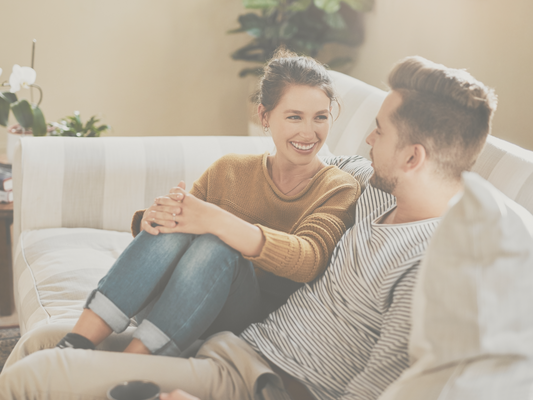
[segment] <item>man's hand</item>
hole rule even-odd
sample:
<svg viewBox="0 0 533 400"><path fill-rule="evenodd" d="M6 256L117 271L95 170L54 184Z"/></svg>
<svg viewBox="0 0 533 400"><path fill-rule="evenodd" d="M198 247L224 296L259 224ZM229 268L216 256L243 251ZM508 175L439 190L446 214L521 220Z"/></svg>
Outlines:
<svg viewBox="0 0 533 400"><path fill-rule="evenodd" d="M199 400L198 398L191 395L178 389L170 393L171 394L163 393L159 396L161 400Z"/></svg>

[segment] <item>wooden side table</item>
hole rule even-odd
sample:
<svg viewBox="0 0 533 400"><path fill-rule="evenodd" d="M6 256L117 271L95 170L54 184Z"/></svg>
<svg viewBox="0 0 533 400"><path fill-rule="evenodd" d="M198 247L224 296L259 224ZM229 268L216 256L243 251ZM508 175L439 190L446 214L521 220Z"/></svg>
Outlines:
<svg viewBox="0 0 533 400"><path fill-rule="evenodd" d="M14 302L13 295L13 274L12 270L11 235L11 226L13 222L13 203L0 203L0 316L8 316L12 314Z"/></svg>

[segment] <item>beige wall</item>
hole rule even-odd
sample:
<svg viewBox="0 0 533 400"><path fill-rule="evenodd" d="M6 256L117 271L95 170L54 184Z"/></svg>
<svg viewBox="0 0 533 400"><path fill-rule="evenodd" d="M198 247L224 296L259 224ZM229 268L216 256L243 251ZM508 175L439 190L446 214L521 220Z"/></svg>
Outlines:
<svg viewBox="0 0 533 400"><path fill-rule="evenodd" d="M245 101L248 90L248 82L236 76L244 64L230 59L229 54L247 41L246 35L226 35L227 30L237 27L236 18L243 10L240 0L200 0L186 1L164 0L0 0L0 12L3 17L0 26L0 67L4 70L0 81L8 80L13 64L30 65L32 39L37 38L36 64L37 82L44 90L42 108L48 121L53 121L79 110L84 120L95 114L114 128L110 135L247 135L247 109ZM5 146L5 128L0 127L0 152Z"/></svg>
<svg viewBox="0 0 533 400"><path fill-rule="evenodd" d="M499 98L499 107L494 119L493 134L533 150L533 128L531 122L533 112L533 0L504 1L500 0L376 0L376 7L366 18L367 39L359 54L359 62L352 71L352 75L369 83L383 88L390 67L397 60L405 56L417 54L451 67L466 68L478 79L495 88Z"/></svg>

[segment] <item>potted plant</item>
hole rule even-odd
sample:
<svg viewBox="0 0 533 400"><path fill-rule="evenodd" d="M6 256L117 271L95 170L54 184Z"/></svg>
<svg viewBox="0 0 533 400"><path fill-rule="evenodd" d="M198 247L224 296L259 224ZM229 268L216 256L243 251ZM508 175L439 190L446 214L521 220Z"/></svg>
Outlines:
<svg viewBox="0 0 533 400"><path fill-rule="evenodd" d="M260 12L249 12L238 17L239 28L229 31L229 33L240 33L245 32L252 37L251 42L236 51L230 56L236 60L242 60L255 63L258 65L241 70L239 76L258 75L262 73L262 65L271 58L276 49L281 46L300 54L316 57L318 52L328 43L337 43L350 47L357 47L362 43L364 36L361 13L372 8L374 0L242 0L245 7ZM338 68L354 61L350 55L334 58L327 63L331 69Z"/></svg>
<svg viewBox="0 0 533 400"><path fill-rule="evenodd" d="M54 122L49 124L48 135L53 136L85 137L98 137L103 133L110 129L109 125L96 125L100 121L94 115L84 125L81 120L79 111L75 111L73 116L67 116L59 122Z"/></svg>
<svg viewBox="0 0 533 400"><path fill-rule="evenodd" d="M8 123L9 113L11 111L22 128L23 132L30 131L36 136L40 136L45 135L47 130L44 116L39 107L42 100L42 91L40 87L35 84L36 74L35 70L30 67L22 67L15 64L8 82L4 82L2 86L11 88L9 92L0 92L0 125L6 127ZM22 88L28 89L31 88L38 88L40 95L39 100L37 104L30 104L26 99L18 100L16 93ZM0 68L0 76L2 71Z"/></svg>

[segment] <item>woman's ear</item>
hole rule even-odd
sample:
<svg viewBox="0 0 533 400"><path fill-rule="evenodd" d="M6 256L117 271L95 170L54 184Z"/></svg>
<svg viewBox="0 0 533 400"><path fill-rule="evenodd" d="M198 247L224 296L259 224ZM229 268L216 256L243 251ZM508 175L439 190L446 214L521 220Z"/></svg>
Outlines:
<svg viewBox="0 0 533 400"><path fill-rule="evenodd" d="M264 105L260 104L259 103L257 111L262 127L268 126L267 116L266 114Z"/></svg>

